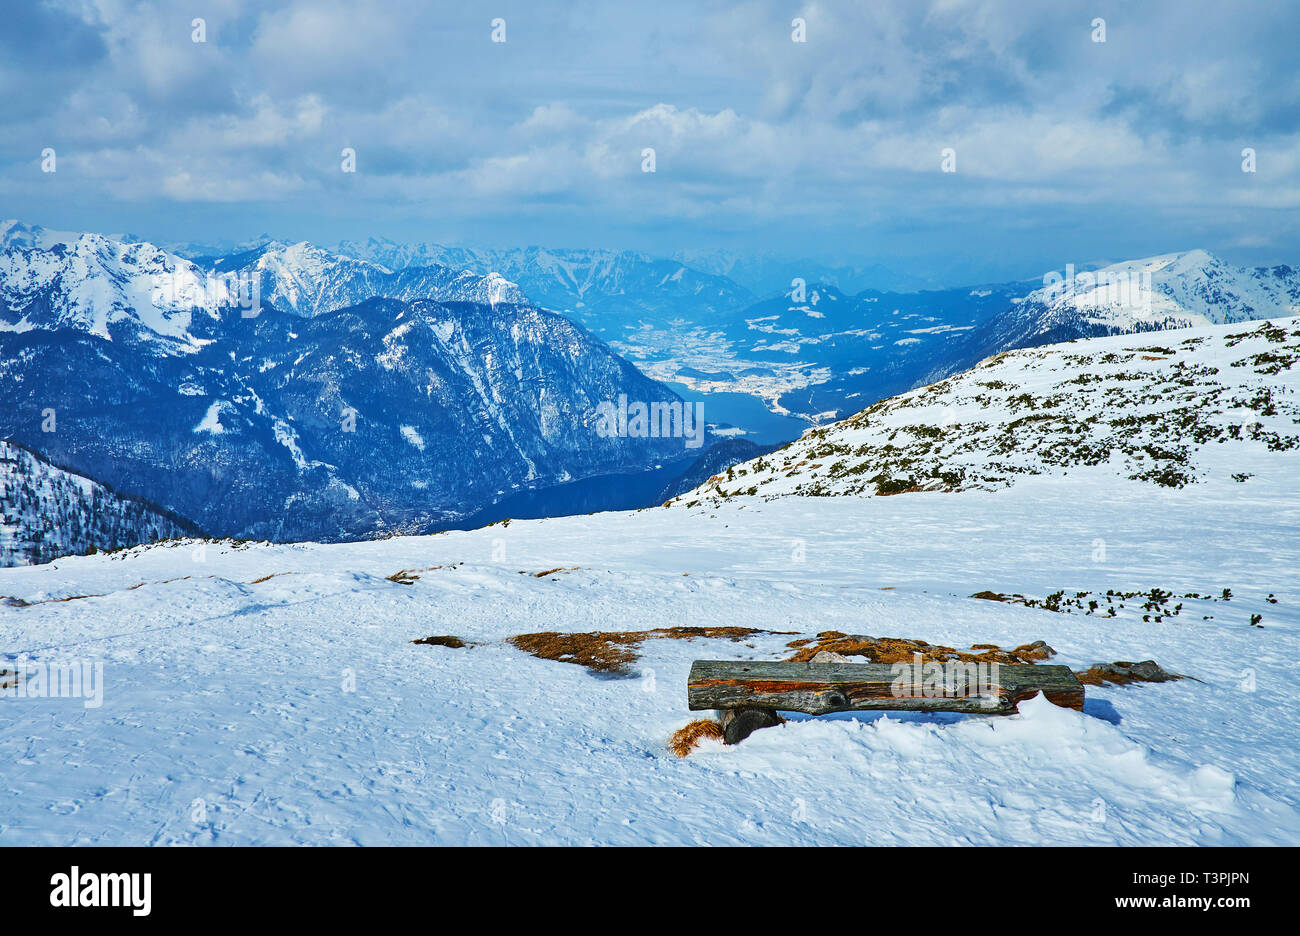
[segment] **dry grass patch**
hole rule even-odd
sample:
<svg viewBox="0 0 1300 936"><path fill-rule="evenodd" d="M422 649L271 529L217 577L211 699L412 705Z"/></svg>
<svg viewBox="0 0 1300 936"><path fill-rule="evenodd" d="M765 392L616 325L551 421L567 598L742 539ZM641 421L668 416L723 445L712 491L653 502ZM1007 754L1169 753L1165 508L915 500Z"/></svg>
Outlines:
<svg viewBox="0 0 1300 936"><path fill-rule="evenodd" d="M715 739L723 743L725 737L723 727L718 721L705 719L692 721L672 735L668 742L669 746L678 757L686 757L705 739Z"/></svg>
<svg viewBox="0 0 1300 936"><path fill-rule="evenodd" d="M1095 664L1085 671L1075 673L1079 682L1086 685L1100 686L1105 684L1126 685L1136 682L1163 682L1181 680L1189 677L1168 672L1151 660L1136 663L1124 661Z"/></svg>
<svg viewBox="0 0 1300 936"><path fill-rule="evenodd" d="M862 656L874 663L913 663L915 654L920 654L923 662L959 662L996 663L1004 665L1030 664L1051 658L1056 652L1042 640L1007 650L992 644L976 644L966 651L913 639L844 634L837 631L825 631L815 637L792 641L786 646L797 651L789 660L806 663L820 652L827 651L845 656Z"/></svg>
<svg viewBox="0 0 1300 936"><path fill-rule="evenodd" d="M920 654L923 662L950 662L995 663L1003 665L1034 664L1047 660L1055 655L1055 650L1041 640L1007 650L993 644L973 644L967 652L918 640L850 635L828 630L813 638L803 638L788 642L787 647L796 650L790 661L809 662L819 653L828 651L845 657L860 656L874 663L912 663L916 654ZM1156 683L1195 678L1168 672L1151 660L1136 663L1124 661L1096 664L1075 674L1081 684L1095 686L1112 685L1126 685L1138 682ZM1003 600L996 596L988 600Z"/></svg>
<svg viewBox="0 0 1300 936"><path fill-rule="evenodd" d="M639 657L634 648L649 639L691 639L695 638L728 639L737 642L751 635L771 632L745 627L698 627L677 626L644 631L575 633L545 632L516 635L508 638L508 642L520 649L539 658L580 665L599 672L621 672Z"/></svg>
<svg viewBox="0 0 1300 936"><path fill-rule="evenodd" d="M626 647L624 643L639 643L642 637L632 640L627 633L535 633L518 635L508 638L508 642L520 649L539 658L577 664L599 672L619 672L637 658L637 654Z"/></svg>
<svg viewBox="0 0 1300 936"><path fill-rule="evenodd" d="M525 570L520 570L519 574L525 574L530 575L535 578L541 578L564 572L578 570L582 567L559 567L542 571L535 573L529 573Z"/></svg>
<svg viewBox="0 0 1300 936"><path fill-rule="evenodd" d="M421 569L402 569L386 577L387 580L404 585L410 585L419 580L421 573L443 569L443 564Z"/></svg>

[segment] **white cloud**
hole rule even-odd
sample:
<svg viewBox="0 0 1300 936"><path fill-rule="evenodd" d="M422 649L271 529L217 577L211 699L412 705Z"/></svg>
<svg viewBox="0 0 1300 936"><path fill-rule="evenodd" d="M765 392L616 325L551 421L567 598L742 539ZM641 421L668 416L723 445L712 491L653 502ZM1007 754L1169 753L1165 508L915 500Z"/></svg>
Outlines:
<svg viewBox="0 0 1300 936"><path fill-rule="evenodd" d="M189 18L170 4L90 0L75 8L102 32L108 54L50 85L50 99L13 117L0 138L0 191L40 205L60 204L69 224L82 204L105 199L145 220L171 203L247 203L291 223L329 213L355 237L375 233L376 218L433 219L452 229L529 218L554 241L573 242L588 230L655 230L682 243L732 233L799 243L846 243L868 230L894 247L908 238L927 249L982 250L988 219L1073 238L1086 207L1101 238L1107 216L1146 209L1152 253L1193 229L1240 241L1239 224L1273 242L1300 237L1284 219L1260 214L1294 204L1290 177L1300 170L1300 135L1293 119L1300 93L1290 43L1300 12L1278 7L1245 18L1212 4L1161 2L1109 11L1107 43L1090 41L1091 7L1075 2L1030 7L1006 0L846 4L749 0L717 7L662 3L650 8L566 8L562 13L504 0L510 42L494 47L484 18L429 10L414 2L295 0L272 9L236 0L205 0L209 43L191 43ZM33 153L46 144L60 149L59 176L32 182ZM1259 173L1244 178L1238 153L1247 144L1259 152ZM358 173L345 177L338 166L343 146L358 150ZM956 148L958 173L939 173L940 149ZM790 42L790 19L807 19L808 42ZM644 147L656 149L657 173L640 172ZM1012 219L1003 209L1014 199L1026 216Z"/></svg>

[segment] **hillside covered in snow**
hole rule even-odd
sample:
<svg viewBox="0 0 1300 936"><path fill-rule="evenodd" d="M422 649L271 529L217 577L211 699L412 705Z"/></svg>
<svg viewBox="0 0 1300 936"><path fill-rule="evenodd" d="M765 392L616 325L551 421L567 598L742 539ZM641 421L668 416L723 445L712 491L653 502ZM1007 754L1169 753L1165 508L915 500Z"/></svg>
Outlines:
<svg viewBox="0 0 1300 936"><path fill-rule="evenodd" d="M62 556L141 545L165 539L195 535L199 529L177 517L170 516L146 502L116 494L99 483L55 467L37 455L11 442L0 441L0 567L48 562Z"/></svg>
<svg viewBox="0 0 1300 936"><path fill-rule="evenodd" d="M1260 465L1300 471L1300 372L1292 367L1300 357L1300 318L1088 340L999 354L958 375L880 402L838 423L808 431L796 442L772 454L734 467L679 500L732 497L887 495L910 491L947 492L1005 487L1028 475L1065 475L1082 470L1174 488L1213 478L1248 484Z"/></svg>

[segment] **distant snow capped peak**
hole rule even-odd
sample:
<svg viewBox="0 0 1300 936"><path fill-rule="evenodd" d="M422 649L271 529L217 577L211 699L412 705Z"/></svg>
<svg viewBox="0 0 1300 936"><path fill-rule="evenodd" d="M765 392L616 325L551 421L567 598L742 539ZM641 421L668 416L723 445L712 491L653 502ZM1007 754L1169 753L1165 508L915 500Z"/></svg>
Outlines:
<svg viewBox="0 0 1300 936"><path fill-rule="evenodd" d="M263 304L293 314L309 317L345 308L375 297L473 302L488 305L528 303L519 286L497 274L486 275L434 265L408 268L396 273L376 262L335 253L305 241L289 244L268 240L249 251L226 258L207 258L203 265L149 243L90 232L57 232L13 220L0 223L0 331L26 331L36 328L72 328L108 338L124 326L136 339L157 342L164 353L191 353L200 343L190 332L196 312L215 320L237 309L247 311Z"/></svg>
<svg viewBox="0 0 1300 936"><path fill-rule="evenodd" d="M1095 270L1080 271L1070 266L1045 274L1042 286L1013 301L971 337L969 360L1012 349L1082 338L1286 317L1300 313L1300 272L1288 266L1246 268L1232 265L1205 250L1197 249L1114 263Z"/></svg>
<svg viewBox="0 0 1300 936"><path fill-rule="evenodd" d="M260 277L262 297L272 306L303 316L310 317L350 306L374 297L384 297L412 301L418 299L473 302L493 306L503 303L524 304L529 300L516 284L494 272L484 274L431 262L416 264L385 264L369 257L354 255L367 252L352 245L347 253L334 252L304 241L289 245L278 244L265 250L248 267Z"/></svg>
<svg viewBox="0 0 1300 936"><path fill-rule="evenodd" d="M1144 258L1130 259L1109 264L1098 268L1097 273L1139 272L1162 273L1170 276L1183 275L1211 266L1224 266L1223 261L1206 250L1197 248L1192 250L1162 254Z"/></svg>
<svg viewBox="0 0 1300 936"><path fill-rule="evenodd" d="M81 236L78 232L55 231L36 225L30 225L15 219L0 221L0 250L46 248L59 243L72 243Z"/></svg>
<svg viewBox="0 0 1300 936"><path fill-rule="evenodd" d="M8 250L14 248L28 248L38 245L40 228L27 225L15 219L7 219L0 222L0 249Z"/></svg>
<svg viewBox="0 0 1300 936"><path fill-rule="evenodd" d="M284 258L285 262L308 266L324 266L331 263L344 262L357 263L391 272L386 267L362 258L357 258L330 251L307 241L301 241L285 245L277 242L263 255L276 254Z"/></svg>
<svg viewBox="0 0 1300 936"><path fill-rule="evenodd" d="M516 301L515 295L518 291L518 286L496 272L491 272L484 276L481 282L481 287L488 300L488 304L494 306L500 303Z"/></svg>
<svg viewBox="0 0 1300 936"><path fill-rule="evenodd" d="M218 318L224 307L232 304L224 292L209 288L210 275L187 260L144 242L128 243L95 233L67 235L21 225L6 225L4 234L9 245L0 256L0 329L19 331L41 328L72 328L112 339L114 331L124 327L135 337L144 340L172 340L171 350L192 351L197 345L189 333L195 312Z"/></svg>
<svg viewBox="0 0 1300 936"><path fill-rule="evenodd" d="M1111 264L1094 271L1075 271L1072 267L1046 274L1043 287L1023 297L1021 314L1036 316L1039 331L1058 327L1076 317L1089 325L1117 332L1173 327L1237 322L1300 311L1300 279L1287 268L1245 268L1232 266L1205 250L1198 249Z"/></svg>
<svg viewBox="0 0 1300 936"><path fill-rule="evenodd" d="M1161 271L1173 275L1180 275L1214 266L1226 266L1222 260L1203 249L1195 249L1152 259L1166 261Z"/></svg>

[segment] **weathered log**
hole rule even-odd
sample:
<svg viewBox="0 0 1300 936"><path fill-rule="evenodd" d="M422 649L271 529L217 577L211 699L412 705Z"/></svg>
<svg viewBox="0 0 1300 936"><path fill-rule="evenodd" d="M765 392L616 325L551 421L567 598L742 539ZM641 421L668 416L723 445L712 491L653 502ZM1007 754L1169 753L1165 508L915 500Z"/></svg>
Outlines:
<svg viewBox="0 0 1300 936"><path fill-rule="evenodd" d="M724 735L724 744L733 745L742 741L759 728L772 727L782 723L782 719L772 709L745 707L725 710L721 719Z"/></svg>
<svg viewBox="0 0 1300 936"><path fill-rule="evenodd" d="M820 663L776 661L699 661L693 663L688 680L688 702L690 710L766 709L820 715L838 711L903 710L993 714L1014 714L1017 704L1040 692L1055 705L1082 710L1085 690L1069 667L1060 665L892 664Z"/></svg>

